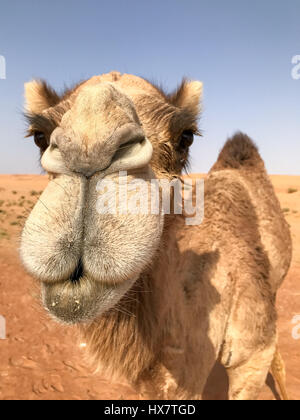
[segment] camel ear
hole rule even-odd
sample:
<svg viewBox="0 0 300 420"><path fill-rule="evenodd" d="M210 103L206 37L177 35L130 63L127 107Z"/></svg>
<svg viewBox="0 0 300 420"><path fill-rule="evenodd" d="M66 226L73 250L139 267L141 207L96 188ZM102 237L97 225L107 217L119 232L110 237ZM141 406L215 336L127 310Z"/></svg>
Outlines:
<svg viewBox="0 0 300 420"><path fill-rule="evenodd" d="M26 111L35 114L39 114L46 109L47 109L56 105L60 102L60 98L56 92L44 81L40 80L34 80L25 84L25 91Z"/></svg>
<svg viewBox="0 0 300 420"><path fill-rule="evenodd" d="M170 102L174 105L181 108L188 108L195 111L199 112L200 108L200 103L202 98L203 90L203 83L199 81L183 81L181 85L174 94L170 95Z"/></svg>

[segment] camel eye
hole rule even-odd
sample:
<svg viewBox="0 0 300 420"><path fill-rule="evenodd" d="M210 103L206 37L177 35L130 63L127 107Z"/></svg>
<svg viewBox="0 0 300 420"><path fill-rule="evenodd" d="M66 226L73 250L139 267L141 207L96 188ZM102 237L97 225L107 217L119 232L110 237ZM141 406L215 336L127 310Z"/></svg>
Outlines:
<svg viewBox="0 0 300 420"><path fill-rule="evenodd" d="M37 132L34 133L34 140L36 145L43 150L47 150L46 149L48 146L47 140L45 134L42 132L37 131Z"/></svg>
<svg viewBox="0 0 300 420"><path fill-rule="evenodd" d="M193 143L194 139L194 134L191 130L187 130L182 133L182 134L179 141L179 150L185 150L189 148Z"/></svg>

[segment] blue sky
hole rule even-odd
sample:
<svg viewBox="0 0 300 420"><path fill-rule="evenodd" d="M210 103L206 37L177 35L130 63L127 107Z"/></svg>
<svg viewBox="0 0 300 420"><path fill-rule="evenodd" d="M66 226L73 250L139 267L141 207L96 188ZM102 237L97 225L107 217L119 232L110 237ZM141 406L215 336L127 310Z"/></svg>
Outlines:
<svg viewBox="0 0 300 420"><path fill-rule="evenodd" d="M292 57L300 54L300 0L150 0L116 0L112 1L92 0L79 1L75 0L2 0L0 8L0 55L5 56L7 80L0 80L0 173L41 173L38 163L38 153L32 141L23 138L25 127L22 116L23 102L23 83L35 77L45 78L57 89L94 75L114 70L139 75L163 84L170 90L174 89L184 76L204 81L204 110L200 125L204 137L196 141L192 151L192 171L197 172L206 172L214 162L226 138L238 130L244 131L252 137L259 146L269 172L279 174L300 174L300 81L292 78Z"/></svg>

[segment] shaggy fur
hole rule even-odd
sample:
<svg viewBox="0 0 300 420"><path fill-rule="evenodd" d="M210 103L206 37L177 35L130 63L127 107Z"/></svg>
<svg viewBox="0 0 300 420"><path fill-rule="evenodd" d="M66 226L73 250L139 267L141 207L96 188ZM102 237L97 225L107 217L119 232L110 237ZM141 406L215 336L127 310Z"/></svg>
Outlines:
<svg viewBox="0 0 300 420"><path fill-rule="evenodd" d="M233 177L239 181L245 188L248 192L257 215L258 219L258 227L264 249L268 256L270 263L270 277L274 294L278 290L285 277L290 265L292 250L292 243L288 224L282 216L281 207L279 201L274 193L273 187L266 172L264 164L258 152L257 148L250 138L244 134L239 133L228 141L220 154L218 161L213 167L211 172L227 170L228 176Z"/></svg>
<svg viewBox="0 0 300 420"><path fill-rule="evenodd" d="M95 213L96 187L97 180L115 176L105 172L106 163L110 169L119 143L109 142L115 130L129 123L138 130L142 129L153 148L152 158L130 176L148 181L152 176L171 179L179 176L188 159L188 151L179 147L182 133L186 131L196 132L202 86L199 82L186 82L172 95L165 94L159 88L140 78L115 72L95 77L64 94L56 105L55 92L50 100L44 88L37 89L36 81L27 86L27 108L29 112L30 134L43 130L50 146L43 151L45 168L54 162L54 178L42 197L45 207L39 203L28 220L24 231L21 253L26 268L42 282L45 307L63 322L87 322L79 326L88 345L88 351L99 370L112 376L126 377L144 398L202 398L207 379L216 362L220 360L229 374L229 399L257 399L271 366L285 398L283 363L277 350L276 316L275 301L277 291L287 272L291 259L291 239L289 230L256 147L248 137L239 133L227 142L205 182L205 217L201 226L187 226L183 216L159 215L148 217L100 217ZM117 159L117 170L122 169L123 161ZM123 142L133 139L130 132ZM132 156L139 156L135 148Z"/></svg>

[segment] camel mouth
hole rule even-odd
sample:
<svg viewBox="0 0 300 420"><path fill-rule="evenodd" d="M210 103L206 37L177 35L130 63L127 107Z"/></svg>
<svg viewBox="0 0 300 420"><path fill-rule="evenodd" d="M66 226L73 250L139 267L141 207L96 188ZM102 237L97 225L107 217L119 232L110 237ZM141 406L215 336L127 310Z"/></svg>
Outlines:
<svg viewBox="0 0 300 420"><path fill-rule="evenodd" d="M99 204L109 200L113 191L99 191L98 185L102 178L98 173L89 180L77 174L63 174L52 179L36 204L27 220L22 233L20 255L26 271L40 282L42 289L42 299L46 310L58 321L69 324L75 324L93 321L118 304L121 299L147 268L157 254L164 227L164 214L132 214L128 211L124 214L99 212ZM147 189L151 187L152 173L149 168L142 176L146 183ZM113 175L106 177L115 189L120 185L120 177ZM137 180L137 175L130 175L129 180ZM116 204L116 208L120 209L122 205ZM140 147L138 143L133 147Z"/></svg>
<svg viewBox="0 0 300 420"><path fill-rule="evenodd" d="M83 323L88 323L93 321L115 306L122 297L133 285L135 281L129 280L121 284L109 284L97 281L89 277L83 271L73 275L70 279L51 284L45 283L42 284L42 300L45 308L56 321L66 324L71 325Z"/></svg>
<svg viewBox="0 0 300 420"><path fill-rule="evenodd" d="M84 275L84 268L83 263L81 257L76 268L72 274L70 278L70 281L75 284L80 282L80 281Z"/></svg>

